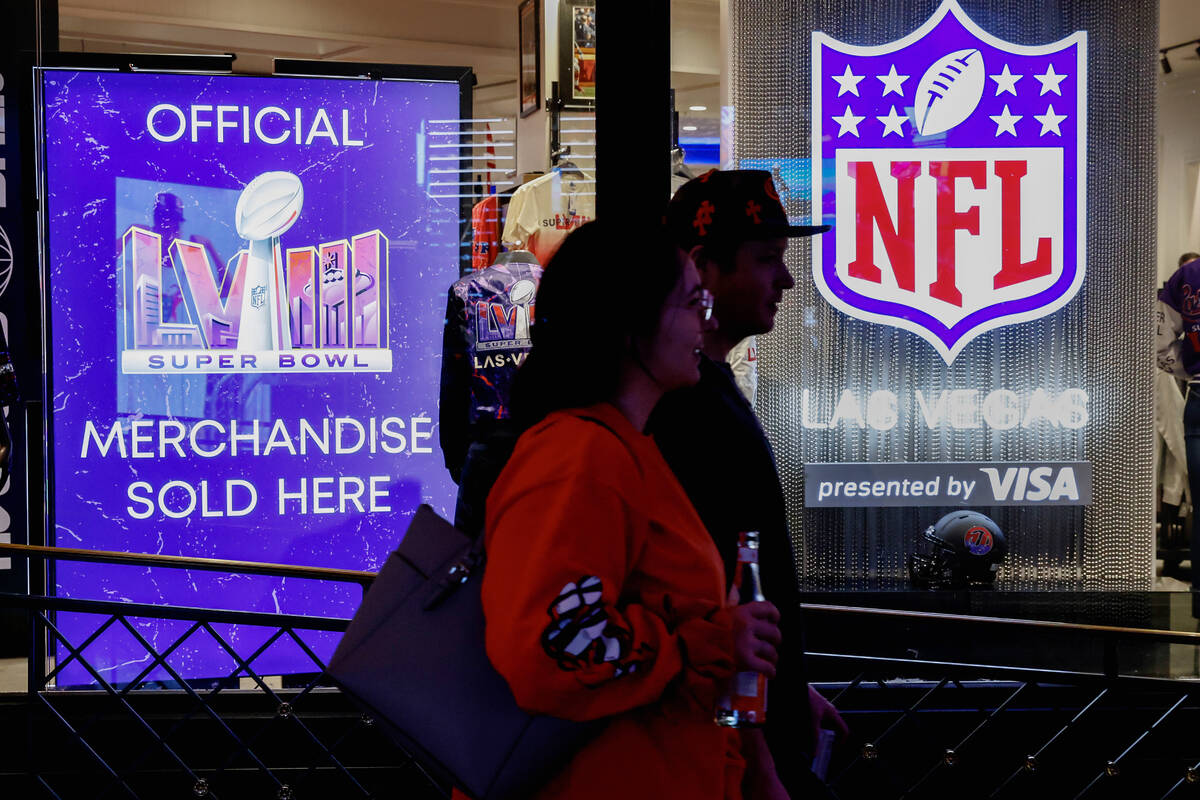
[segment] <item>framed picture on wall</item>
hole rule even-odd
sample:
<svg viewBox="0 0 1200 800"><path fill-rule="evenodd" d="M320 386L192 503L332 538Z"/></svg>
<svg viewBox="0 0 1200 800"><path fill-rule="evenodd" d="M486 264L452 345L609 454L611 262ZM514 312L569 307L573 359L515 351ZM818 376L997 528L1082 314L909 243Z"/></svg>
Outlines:
<svg viewBox="0 0 1200 800"><path fill-rule="evenodd" d="M520 117L526 117L538 110L541 100L541 66L539 24L539 0L522 0L518 10L519 39L520 47L520 73L519 77L520 97Z"/></svg>
<svg viewBox="0 0 1200 800"><path fill-rule="evenodd" d="M592 107L595 103L596 69L596 0L559 0L559 66L558 75L559 97L566 105Z"/></svg>

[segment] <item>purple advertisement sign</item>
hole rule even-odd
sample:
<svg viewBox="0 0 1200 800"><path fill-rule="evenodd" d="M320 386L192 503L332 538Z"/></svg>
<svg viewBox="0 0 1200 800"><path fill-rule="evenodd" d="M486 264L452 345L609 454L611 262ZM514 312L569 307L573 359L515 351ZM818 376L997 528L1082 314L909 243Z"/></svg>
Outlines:
<svg viewBox="0 0 1200 800"><path fill-rule="evenodd" d="M53 541L60 546L359 569L381 567L419 502L448 513L454 494L435 436L445 290L458 278L458 202L426 194L427 124L460 117L458 83L43 71L48 235L46 265L50 323L49 434ZM362 595L356 586L311 581L61 562L54 573L57 594L72 597L344 617L352 615ZM87 658L107 681L129 682L153 662L129 633L113 626L87 648ZM187 678L232 676L237 667L209 636L192 636L171 658ZM260 675L312 670L298 646L280 640L254 662ZM103 620L83 615L59 615L59 630L78 647ZM157 649L167 648L186 627L143 619L138 631ZM268 631L225 630L242 654L251 652ZM74 662L59 674L60 685L90 684L92 676ZM337 636L308 634L305 639L322 658L331 652Z"/></svg>

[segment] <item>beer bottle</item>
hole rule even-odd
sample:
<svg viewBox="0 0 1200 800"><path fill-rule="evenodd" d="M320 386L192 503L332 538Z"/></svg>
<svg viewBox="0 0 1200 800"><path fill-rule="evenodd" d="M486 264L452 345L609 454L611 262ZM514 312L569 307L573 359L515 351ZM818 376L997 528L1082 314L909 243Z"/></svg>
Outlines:
<svg viewBox="0 0 1200 800"><path fill-rule="evenodd" d="M757 671L741 671L734 674L724 696L718 701L714 718L718 725L729 727L755 727L765 725L767 706L767 676ZM738 559L735 569L733 585L737 588L740 603L765 601L761 585L758 560L759 532L750 531L739 533Z"/></svg>

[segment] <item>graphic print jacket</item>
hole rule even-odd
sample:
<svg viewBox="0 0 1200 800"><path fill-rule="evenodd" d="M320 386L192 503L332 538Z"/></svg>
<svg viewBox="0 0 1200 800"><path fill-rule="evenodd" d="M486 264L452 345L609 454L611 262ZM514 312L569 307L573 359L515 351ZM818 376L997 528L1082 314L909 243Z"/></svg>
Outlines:
<svg viewBox="0 0 1200 800"><path fill-rule="evenodd" d="M1200 372L1200 258L1184 264L1165 282L1158 295L1159 301L1156 316L1156 346L1158 367L1184 380L1190 380Z"/></svg>
<svg viewBox="0 0 1200 800"><path fill-rule="evenodd" d="M534 313L534 300L543 269L537 264L514 260L507 263L500 263L465 276L450 287L445 318L439 406L440 410L439 436L447 467L457 483L470 444L479 438L482 428L509 417L509 394L513 377L531 348L530 329Z"/></svg>

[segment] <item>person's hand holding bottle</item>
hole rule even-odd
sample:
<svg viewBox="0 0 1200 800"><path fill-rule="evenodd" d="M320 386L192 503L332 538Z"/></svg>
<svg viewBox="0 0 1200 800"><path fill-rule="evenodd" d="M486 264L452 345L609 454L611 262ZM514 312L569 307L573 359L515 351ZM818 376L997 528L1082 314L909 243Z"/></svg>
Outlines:
<svg viewBox="0 0 1200 800"><path fill-rule="evenodd" d="M763 673L770 678L776 675L775 666L778 660L778 647L782 640L778 624L780 617L778 610L771 602L757 601L737 605L737 587L730 591L730 600L733 622L735 663L737 671L751 671Z"/></svg>

